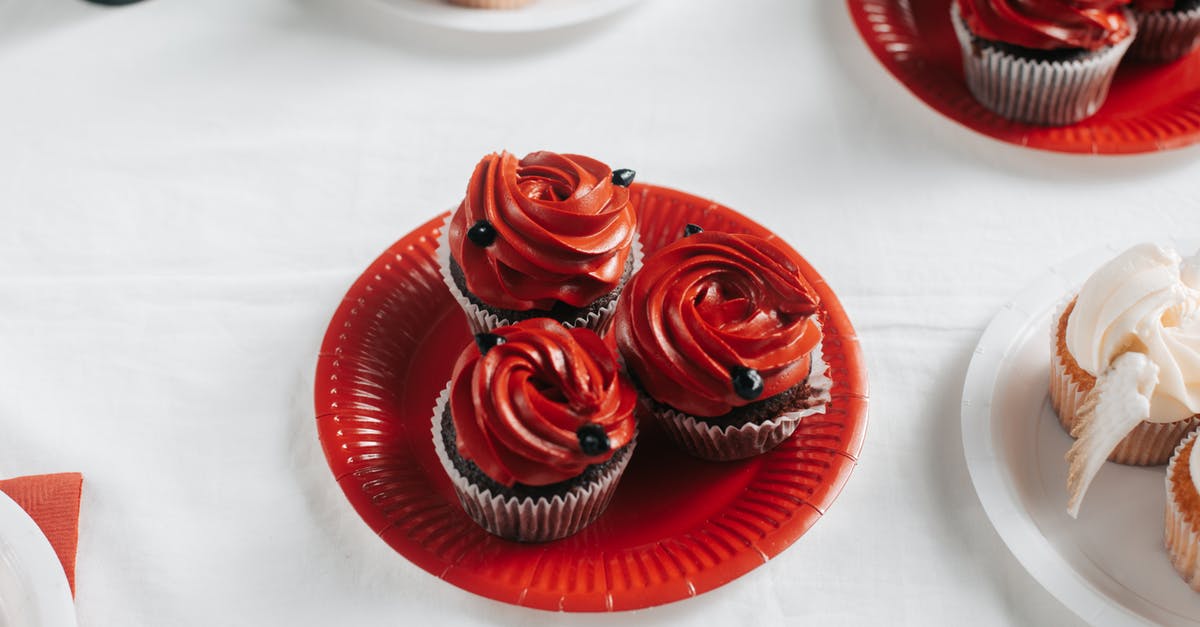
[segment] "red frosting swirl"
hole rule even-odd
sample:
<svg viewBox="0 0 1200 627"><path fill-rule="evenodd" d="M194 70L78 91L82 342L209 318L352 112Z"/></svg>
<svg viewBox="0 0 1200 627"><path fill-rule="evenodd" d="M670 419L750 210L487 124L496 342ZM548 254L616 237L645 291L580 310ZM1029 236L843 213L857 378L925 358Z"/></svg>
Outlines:
<svg viewBox="0 0 1200 627"><path fill-rule="evenodd" d="M772 397L804 381L810 370L810 354L822 338L815 316L819 298L802 277L794 255L759 237L705 231L674 242L645 260L642 268L624 288L616 314L615 330L618 346L628 366L647 393L655 399L693 416L715 417L752 402L735 393L730 374L738 367L757 369L765 386L757 400Z"/></svg>
<svg viewBox="0 0 1200 627"><path fill-rule="evenodd" d="M603 463L634 438L636 391L619 371L615 353L590 329L568 329L552 319L532 319L493 331L505 340L482 355L475 345L468 347L458 359L452 377L450 405L458 452L497 482L507 486L519 483L532 486L553 484L580 475L588 465ZM582 450L578 430L585 425L597 425L608 438L608 451L589 456Z"/></svg>
<svg viewBox="0 0 1200 627"><path fill-rule="evenodd" d="M1069 48L1079 48L1093 50L1118 43L1130 35L1130 26L1123 8L1131 0L957 0L961 14L971 32L984 39L1006 43L1027 48L1047 50Z"/></svg>
<svg viewBox="0 0 1200 627"><path fill-rule="evenodd" d="M463 201L451 220L449 236L451 255L463 269L468 289L492 307L519 311L552 309L558 300L573 307L584 307L617 288L624 273L636 229L636 217L629 199L629 189L612 184L612 172L608 166L588 157L537 151L520 160L507 152L486 156L476 167ZM496 231L495 241L484 248L468 240L466 231L483 219L490 223Z"/></svg>
<svg viewBox="0 0 1200 627"><path fill-rule="evenodd" d="M1133 0L1132 4L1137 9L1144 12L1165 11L1173 9L1177 5L1177 0Z"/></svg>

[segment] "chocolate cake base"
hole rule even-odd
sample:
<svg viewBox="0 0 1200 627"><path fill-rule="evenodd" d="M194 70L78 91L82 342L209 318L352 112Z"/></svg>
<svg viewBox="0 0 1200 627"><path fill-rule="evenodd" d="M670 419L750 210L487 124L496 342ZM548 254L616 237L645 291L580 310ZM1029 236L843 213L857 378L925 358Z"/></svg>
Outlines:
<svg viewBox="0 0 1200 627"><path fill-rule="evenodd" d="M514 323L533 318L550 318L566 323L585 317L589 314L598 312L612 304L619 296L622 288L633 273L633 254L629 254L624 271L617 288L602 296L586 307L574 307L558 301L553 308L548 310L534 309L519 311L494 307L483 301L468 289L463 269L451 255L449 262L451 276L455 284L465 297L474 305L500 318Z"/></svg>
<svg viewBox="0 0 1200 627"><path fill-rule="evenodd" d="M648 394L632 370L627 368L627 374L653 414L670 411L691 415L699 422L720 427L732 426L736 428L748 424L759 424L785 413L806 409L825 402L818 399L817 391L810 386L808 377L800 383L778 394L735 408L723 415L712 417L697 416L656 400Z"/></svg>
<svg viewBox="0 0 1200 627"><path fill-rule="evenodd" d="M832 383L825 374L827 366L818 352L808 376L803 381L781 393L737 407L720 416L706 417L692 415L650 397L638 381L633 381L639 392L641 401L672 442L690 455L712 461L733 461L759 455L770 450L790 437L804 417L824 412L829 402Z"/></svg>
<svg viewBox="0 0 1200 627"><path fill-rule="evenodd" d="M992 49L1015 57L1038 61L1057 62L1066 62L1082 60L1092 56L1097 56L1099 52L1081 48L1042 49L1028 48L1003 42L974 37L973 45L981 49Z"/></svg>
<svg viewBox="0 0 1200 627"><path fill-rule="evenodd" d="M589 465L580 475L564 481L542 486L533 486L517 483L510 487L497 482L487 475L473 462L465 458L460 454L456 445L456 431L448 404L441 417L443 446L455 469L473 484L484 490L490 490L492 494L510 498L551 498L557 495L564 496L577 486L585 486L598 481L605 471L619 463L629 452L629 444L617 450L605 463Z"/></svg>

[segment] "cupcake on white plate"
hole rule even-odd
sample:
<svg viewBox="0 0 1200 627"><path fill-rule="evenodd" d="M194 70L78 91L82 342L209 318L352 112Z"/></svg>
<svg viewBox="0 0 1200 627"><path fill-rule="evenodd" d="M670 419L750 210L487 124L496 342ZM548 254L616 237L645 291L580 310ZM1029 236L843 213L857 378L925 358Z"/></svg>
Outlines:
<svg viewBox="0 0 1200 627"><path fill-rule="evenodd" d="M1196 490L1200 482L1200 447L1196 446L1197 432L1193 431L1180 444L1168 465L1166 481L1167 504L1166 508L1164 542L1173 565L1185 582L1196 591L1200 593L1200 493Z"/></svg>
<svg viewBox="0 0 1200 627"><path fill-rule="evenodd" d="M1107 458L1123 464L1156 465L1166 463L1182 438L1200 423L1200 288L1200 255L1184 260L1172 249L1143 243L1122 253L1095 272L1063 309L1052 334L1051 400L1062 424L1077 439L1068 453L1069 514L1076 516L1086 489Z"/></svg>

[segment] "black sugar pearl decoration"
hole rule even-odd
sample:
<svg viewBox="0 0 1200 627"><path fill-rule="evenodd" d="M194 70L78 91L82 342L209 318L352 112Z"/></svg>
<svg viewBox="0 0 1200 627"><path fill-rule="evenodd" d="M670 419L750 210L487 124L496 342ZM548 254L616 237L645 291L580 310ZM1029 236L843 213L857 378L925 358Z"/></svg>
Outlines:
<svg viewBox="0 0 1200 627"><path fill-rule="evenodd" d="M697 234L702 233L704 229L698 225L690 223L685 225L683 232L683 237L685 238Z"/></svg>
<svg viewBox="0 0 1200 627"><path fill-rule="evenodd" d="M494 347L506 343L506 339L502 336L491 333L481 333L475 335L475 342L481 354L486 355L489 350Z"/></svg>
<svg viewBox="0 0 1200 627"><path fill-rule="evenodd" d="M480 220L470 227L467 233L467 238L474 244L480 247L487 247L492 245L497 237L497 233L493 225L486 220Z"/></svg>
<svg viewBox="0 0 1200 627"><path fill-rule="evenodd" d="M613 171L612 183L620 187L629 187L634 181L636 175L636 171L631 169L620 169Z"/></svg>
<svg viewBox="0 0 1200 627"><path fill-rule="evenodd" d="M734 391L742 398L748 400L755 400L763 393L764 387L764 382L762 377L758 371L752 368L738 367L732 370L731 375L731 380Z"/></svg>
<svg viewBox="0 0 1200 627"><path fill-rule="evenodd" d="M579 441L581 451L586 455L591 456L597 456L609 451L611 447L609 440L602 426L594 423L589 423L579 427L576 433Z"/></svg>

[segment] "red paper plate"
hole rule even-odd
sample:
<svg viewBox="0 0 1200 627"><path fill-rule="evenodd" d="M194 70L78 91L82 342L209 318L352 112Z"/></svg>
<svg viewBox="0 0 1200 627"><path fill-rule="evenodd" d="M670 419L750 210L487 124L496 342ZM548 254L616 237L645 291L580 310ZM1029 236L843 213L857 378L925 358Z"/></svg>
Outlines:
<svg viewBox="0 0 1200 627"><path fill-rule="evenodd" d="M961 49L954 34L949 12L950 0L848 0L851 15L866 43L885 67L920 99L944 115L976 131L1013 144L1057 152L1119 154L1151 152L1188 146L1200 140L1200 52L1168 64L1144 64L1125 60L1117 71L1107 101L1094 116L1072 126L1042 127L1008 121L983 108L968 91L962 73Z"/></svg>
<svg viewBox="0 0 1200 627"><path fill-rule="evenodd" d="M549 610L596 611L636 609L688 598L729 582L777 555L810 528L835 499L856 463L867 421L867 380L855 332L832 290L806 262L801 270L821 295L825 336L823 350L834 384L827 414L804 419L791 439L759 458L730 463L703 462L676 451L650 421L642 421L638 447L608 510L598 521L573 537L545 544L519 544L487 534L464 513L434 452L430 430L435 397L449 378L454 359L471 340L464 317L441 281L433 256L444 214L408 234L377 259L352 286L329 324L318 361L315 390L318 433L330 467L355 510L388 545L426 571L468 591L508 603ZM635 184L633 198L639 212L641 238L648 253L676 239L687 222L709 229L751 233L774 238L765 229L731 210L699 198L663 188Z"/></svg>

